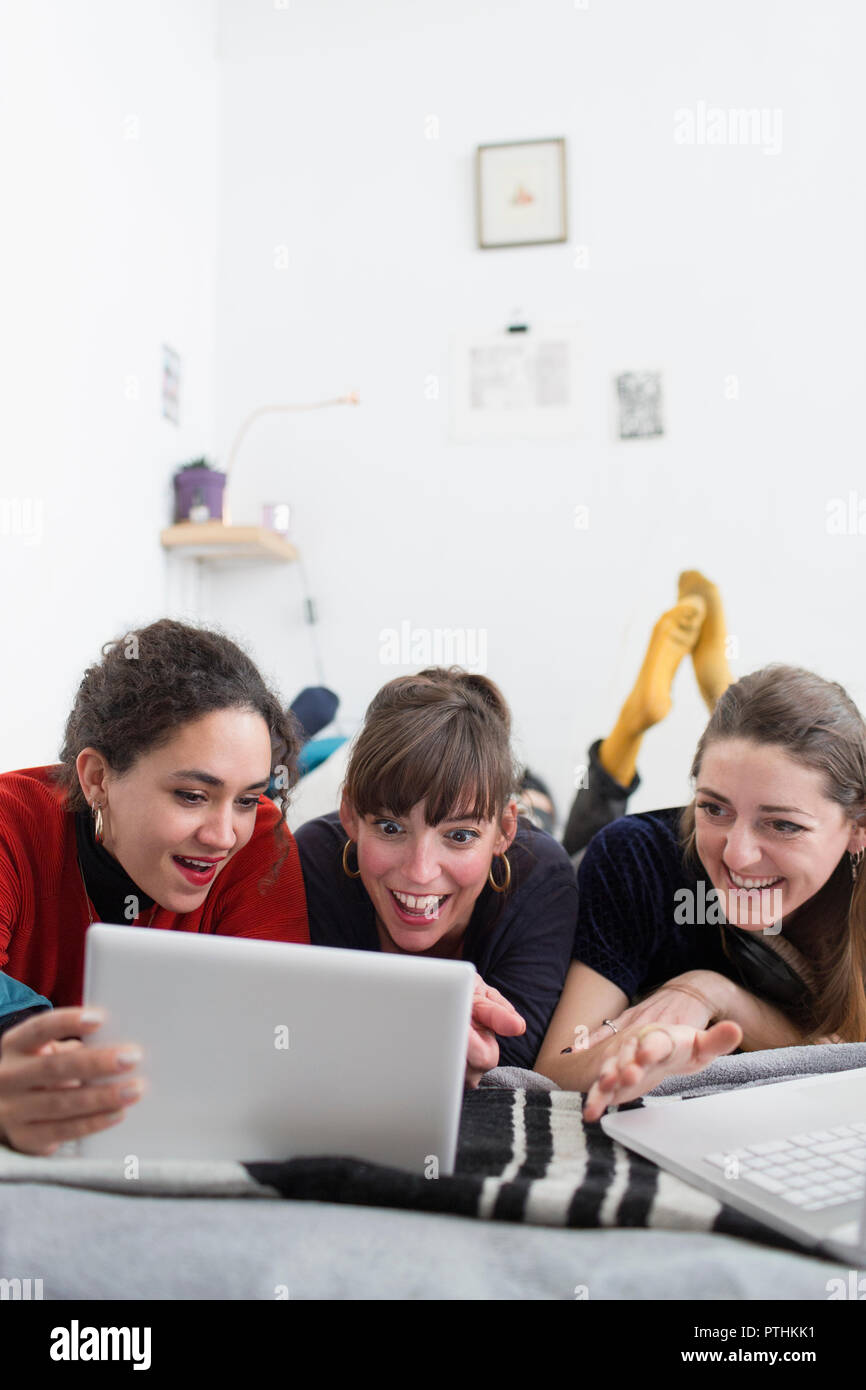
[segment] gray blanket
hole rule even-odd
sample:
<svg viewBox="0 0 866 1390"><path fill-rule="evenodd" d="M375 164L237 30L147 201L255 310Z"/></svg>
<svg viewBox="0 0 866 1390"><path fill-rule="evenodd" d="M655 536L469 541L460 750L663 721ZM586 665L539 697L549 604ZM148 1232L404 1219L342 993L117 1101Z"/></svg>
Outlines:
<svg viewBox="0 0 866 1390"><path fill-rule="evenodd" d="M188 1164L150 1165L139 1186L76 1160L29 1159L0 1148L0 1278L41 1280L45 1299L342 1299L624 1299L827 1300L835 1282L849 1280L849 1271L826 1261L711 1229L718 1205L664 1174L656 1192L656 1208L666 1228L559 1228L509 1219L492 1197L510 1185L501 1169L487 1180L486 1220L335 1200L273 1201L275 1194L236 1164L208 1165L207 1174ZM866 1046L810 1048L721 1059L705 1072L682 1082L680 1094L732 1084L763 1085L780 1075L800 1075L866 1063ZM558 1089L538 1074L500 1069L487 1075L481 1092L510 1107L514 1130L515 1098L523 1091L523 1117L533 1092L548 1094ZM617 1220L626 1155L613 1146L613 1181L602 1204L604 1216ZM575 1125L574 1099L566 1097L570 1125ZM532 1198L529 1218L540 1216L537 1200Z"/></svg>
<svg viewBox="0 0 866 1390"><path fill-rule="evenodd" d="M649 1094L653 1096L676 1096L687 1097L714 1093L733 1088L766 1085L781 1080L791 1080L807 1076L854 1069L866 1065L866 1043L800 1046L742 1053L717 1059L702 1071L690 1076L670 1076ZM482 1078L481 1086L506 1087L520 1087L552 1091L561 1089L554 1082L541 1074L511 1067L501 1067L489 1072Z"/></svg>
<svg viewBox="0 0 866 1390"><path fill-rule="evenodd" d="M121 1162L59 1157L35 1159L0 1148L0 1183L46 1183L142 1197L158 1196L300 1200L405 1209L545 1226L595 1227L621 1226L673 1230L720 1231L782 1246L790 1243L609 1140L598 1125L583 1124L581 1095L563 1091L535 1073L500 1069L488 1074L482 1087L465 1097L456 1172L433 1179L339 1156L256 1163L143 1160L132 1176ZM723 1058L693 1078L669 1078L652 1096L674 1098L744 1086L766 1085L780 1079L866 1065L866 1044L785 1049Z"/></svg>

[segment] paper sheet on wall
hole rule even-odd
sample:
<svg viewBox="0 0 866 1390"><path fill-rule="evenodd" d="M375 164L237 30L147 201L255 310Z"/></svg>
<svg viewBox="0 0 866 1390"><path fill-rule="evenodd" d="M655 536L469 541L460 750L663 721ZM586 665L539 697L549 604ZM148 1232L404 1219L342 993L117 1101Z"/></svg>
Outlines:
<svg viewBox="0 0 866 1390"><path fill-rule="evenodd" d="M505 438L556 439L581 437L583 428L581 331L577 325L533 325L526 332L455 336L452 345L452 433L456 442Z"/></svg>

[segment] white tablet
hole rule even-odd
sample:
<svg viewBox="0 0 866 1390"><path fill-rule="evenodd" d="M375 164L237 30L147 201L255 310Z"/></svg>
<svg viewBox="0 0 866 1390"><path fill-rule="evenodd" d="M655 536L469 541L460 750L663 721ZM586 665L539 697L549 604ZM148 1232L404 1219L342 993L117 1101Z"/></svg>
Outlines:
<svg viewBox="0 0 866 1390"><path fill-rule="evenodd" d="M107 1010L107 1023L86 1040L94 1048L129 1040L142 1046L144 1059L134 1073L147 1079L150 1087L119 1124L80 1140L77 1152L87 1157L268 1160L327 1155L351 1156L429 1175L453 1171L462 1098L475 972L470 963L137 927L94 924L87 932L84 1002Z"/></svg>

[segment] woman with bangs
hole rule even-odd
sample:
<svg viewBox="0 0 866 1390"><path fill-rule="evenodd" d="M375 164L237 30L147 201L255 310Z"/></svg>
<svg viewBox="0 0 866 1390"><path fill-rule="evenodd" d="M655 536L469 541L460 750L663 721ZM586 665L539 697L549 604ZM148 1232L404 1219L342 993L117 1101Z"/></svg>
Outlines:
<svg viewBox="0 0 866 1390"><path fill-rule="evenodd" d="M306 823L295 831L306 889L311 942L315 944L467 960L478 973L466 1073L467 1085L476 1086L484 1072L499 1064L531 1068L559 998L572 953L577 907L577 886L568 854L551 836L519 815L513 792L519 781L510 746L510 711L500 691L490 679L454 668L432 668L388 682L373 699L350 757L339 811Z"/></svg>
<svg viewBox="0 0 866 1390"><path fill-rule="evenodd" d="M866 844L866 724L842 686L799 668L772 665L732 684L720 697L691 765L696 795L689 806L622 817L599 832L590 843L578 875L580 901L574 963L536 1067L564 1088L589 1092L583 1115L595 1121L609 1105L625 1103L656 1087L665 1076L691 1074L732 1049L755 1050L826 1041L866 1040L866 875L859 871Z"/></svg>

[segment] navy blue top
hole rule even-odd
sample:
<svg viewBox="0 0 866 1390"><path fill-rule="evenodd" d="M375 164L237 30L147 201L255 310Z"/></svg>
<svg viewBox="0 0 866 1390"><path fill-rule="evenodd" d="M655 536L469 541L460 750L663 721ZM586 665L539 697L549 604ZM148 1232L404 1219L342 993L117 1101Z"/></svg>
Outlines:
<svg viewBox="0 0 866 1390"><path fill-rule="evenodd" d="M689 970L703 969L719 972L791 1013L806 1016L809 1000L801 978L780 958L759 931L738 929L726 923L711 882L699 859L692 864L684 858L679 833L682 807L620 817L598 832L591 841L578 871L579 907L574 957L617 985L631 1000L646 994L674 976Z"/></svg>
<svg viewBox="0 0 866 1390"><path fill-rule="evenodd" d="M513 873L508 893L496 895L487 883L478 898L464 938L462 959L472 963L486 984L500 991L526 1020L526 1032L518 1038L499 1038L500 1064L532 1068L557 1002L572 958L577 908L577 886L573 868L564 848L545 832L520 817L517 833L507 854ZM372 903L360 879L350 879L342 870L341 858L347 837L335 812L302 825L295 833L306 889L310 935L312 944L370 950L381 950Z"/></svg>

